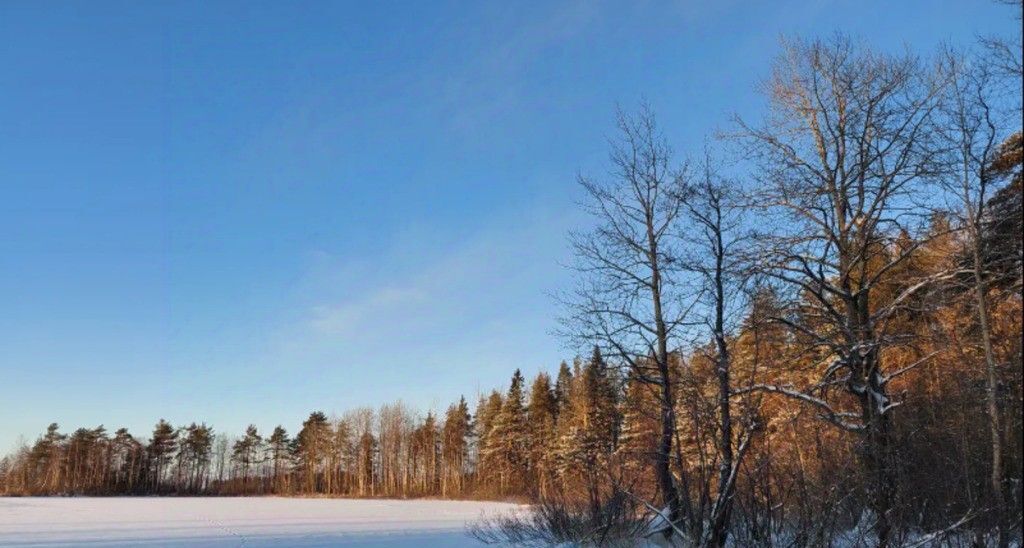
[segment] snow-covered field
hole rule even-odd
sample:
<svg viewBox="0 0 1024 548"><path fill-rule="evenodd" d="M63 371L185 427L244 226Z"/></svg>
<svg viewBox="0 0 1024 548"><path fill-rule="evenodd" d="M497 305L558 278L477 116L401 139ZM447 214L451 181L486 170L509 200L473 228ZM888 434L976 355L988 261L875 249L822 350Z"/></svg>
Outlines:
<svg viewBox="0 0 1024 548"><path fill-rule="evenodd" d="M484 515L516 511L517 505L488 502L421 500L372 500L277 498L154 498L0 498L0 546L215 546L369 546L382 547L405 546L478 546L476 542L465 534L465 525Z"/></svg>

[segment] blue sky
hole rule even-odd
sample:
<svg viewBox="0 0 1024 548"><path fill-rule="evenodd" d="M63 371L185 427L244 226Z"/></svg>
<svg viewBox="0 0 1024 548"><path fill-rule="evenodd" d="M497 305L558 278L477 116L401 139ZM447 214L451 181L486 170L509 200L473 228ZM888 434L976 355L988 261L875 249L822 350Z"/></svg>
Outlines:
<svg viewBox="0 0 1024 548"><path fill-rule="evenodd" d="M567 284L565 232L586 222L575 210L575 173L603 174L616 102L629 107L645 96L679 153L698 150L706 135L727 126L731 112L757 117L761 103L754 91L782 35L826 35L840 29L884 49L932 50L942 41L969 45L977 34L1010 34L1018 24L1010 9L985 0L889 2L783 0L779 2L467 3L304 3L300 10L284 2L0 2L0 431L0 452L12 447L20 435L30 442L53 420L67 429L102 424L147 436L156 420L211 422L217 430L237 434L251 421L264 430L281 422L292 431L312 409L332 412L399 399L425 411L505 382L516 366L531 375L574 353L550 334L558 311L548 294Z"/></svg>

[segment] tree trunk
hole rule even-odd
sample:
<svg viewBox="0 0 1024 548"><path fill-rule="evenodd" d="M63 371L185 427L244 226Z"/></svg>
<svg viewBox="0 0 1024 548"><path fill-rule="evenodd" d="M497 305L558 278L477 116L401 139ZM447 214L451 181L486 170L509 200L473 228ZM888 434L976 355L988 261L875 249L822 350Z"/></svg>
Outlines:
<svg viewBox="0 0 1024 548"><path fill-rule="evenodd" d="M668 519L672 525L677 525L681 516L680 501L670 466L670 458L675 427L674 397L671 393L671 385L668 380L668 370L667 363L659 366L664 376L664 382L662 388L661 418L662 426L659 447L656 457L655 471L659 488L663 496L663 502L668 511ZM665 537L670 538L674 530L669 526L665 532Z"/></svg>
<svg viewBox="0 0 1024 548"><path fill-rule="evenodd" d="M998 398L998 382L997 366L991 341L991 332L987 299L987 288L983 273L983 266L980 248L980 234L975 223L974 232L973 271L978 312L978 318L986 366L986 399L991 439L991 474L990 478L997 531L997 546L1004 548L1008 545L1008 539L1004 529L1004 518L1006 511L1004 499L1003 460L1003 447L1001 433L1001 419Z"/></svg>
<svg viewBox="0 0 1024 548"><path fill-rule="evenodd" d="M657 343L656 356L657 365L661 379L661 436L655 464L656 479L663 496L663 502L668 510L668 518L672 526L677 525L681 515L681 510L679 496L671 470L670 461L673 445L673 439L676 433L675 400L671 379L668 350L668 329L665 322L662 304L662 289L661 268L659 262L659 250L653 222L652 212L648 211L646 220L648 260L651 272L651 295ZM671 538L674 528L669 526L664 533L666 538Z"/></svg>
<svg viewBox="0 0 1024 548"><path fill-rule="evenodd" d="M715 270L714 274L715 292L715 339L717 348L716 373L718 379L719 445L720 458L717 500L713 508L710 541L711 546L722 547L726 545L730 523L734 483L732 479L733 465L732 428L730 398L731 394L730 373L730 357L725 336L725 293L723 277L723 258L724 251L722 239L720 210L716 210L718 214L715 235Z"/></svg>
<svg viewBox="0 0 1024 548"><path fill-rule="evenodd" d="M712 517L710 545L717 547L725 547L728 536L731 514L734 482L732 480L733 460L731 412L730 403L730 383L729 366L723 361L728 360L727 354L720 354L718 368L719 390L719 399L718 406L720 426L719 446L720 458L717 500L713 512Z"/></svg>
<svg viewBox="0 0 1024 548"><path fill-rule="evenodd" d="M888 401L885 387L878 374L879 368L877 350L872 350L863 359L862 369L865 373L864 391L858 394L862 410L862 418L865 429L862 442L866 466L869 503L875 514L876 521L874 527L878 548L886 548L890 545L892 534L892 511L895 503L896 487L893 466L891 431L891 416L884 407Z"/></svg>

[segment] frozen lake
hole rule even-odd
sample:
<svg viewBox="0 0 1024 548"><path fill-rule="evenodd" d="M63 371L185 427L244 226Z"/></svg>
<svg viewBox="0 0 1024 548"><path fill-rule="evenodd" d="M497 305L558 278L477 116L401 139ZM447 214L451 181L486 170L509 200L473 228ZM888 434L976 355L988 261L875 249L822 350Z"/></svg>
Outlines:
<svg viewBox="0 0 1024 548"><path fill-rule="evenodd" d="M468 501L316 499L268 497L232 498L165 498L149 497L127 498L0 498L0 546L203 546L377 546L479 546L463 532L466 524L484 515L515 511L519 506L511 504Z"/></svg>

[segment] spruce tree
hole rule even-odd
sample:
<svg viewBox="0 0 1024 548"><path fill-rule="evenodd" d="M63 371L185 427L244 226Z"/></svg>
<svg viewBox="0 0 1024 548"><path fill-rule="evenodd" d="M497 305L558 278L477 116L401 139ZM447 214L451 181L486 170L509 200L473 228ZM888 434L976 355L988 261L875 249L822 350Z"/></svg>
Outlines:
<svg viewBox="0 0 1024 548"><path fill-rule="evenodd" d="M561 476L563 485L570 493L580 488L585 490L587 498L595 508L600 502L600 486L614 451L619 425L619 416L617 406L617 391L613 375L596 347L591 359L581 366L577 360L577 370L559 417L557 428L556 466Z"/></svg>
<svg viewBox="0 0 1024 548"><path fill-rule="evenodd" d="M422 494L436 494L439 484L440 458L439 454L440 448L439 434L436 420L432 412L428 412L422 424L417 427L412 434L411 453L411 461L410 466L416 482Z"/></svg>
<svg viewBox="0 0 1024 548"><path fill-rule="evenodd" d="M573 377L572 372L566 362L562 361L559 368L554 388L554 395L556 403L556 413L560 412L566 405L570 396L570 392L572 388Z"/></svg>
<svg viewBox="0 0 1024 548"><path fill-rule="evenodd" d="M616 448L616 462L620 464L624 482L632 486L636 493L649 499L653 498L657 488L654 482L650 481L655 454L658 449L660 425L660 417L658 411L658 397L654 386L631 378L627 379L620 407L621 426Z"/></svg>
<svg viewBox="0 0 1024 548"><path fill-rule="evenodd" d="M556 395L551 386L550 378L546 373L540 372L533 383L527 410L528 437L529 445L528 452L530 473L535 493L543 499L549 494L554 464L553 450L557 409Z"/></svg>
<svg viewBox="0 0 1024 548"><path fill-rule="evenodd" d="M571 489L571 477L576 469L576 455L580 446L579 438L584 410L583 392L580 386L582 378L580 374L574 375L569 370L568 366L563 362L559 377L559 382L558 413L556 419L555 437L552 458L554 469L563 486L567 490Z"/></svg>
<svg viewBox="0 0 1024 548"><path fill-rule="evenodd" d="M460 493L464 487L463 479L465 474L469 455L469 443L472 433L469 409L464 397L460 397L458 404L454 404L447 409L441 437L443 466L442 470L441 493L445 497L452 493Z"/></svg>
<svg viewBox="0 0 1024 548"><path fill-rule="evenodd" d="M287 432L282 426L278 425L273 431L267 442L268 459L270 460L272 468L272 477L273 491L280 494L283 490L282 482L285 476L290 442Z"/></svg>
<svg viewBox="0 0 1024 548"><path fill-rule="evenodd" d="M604 461L614 450L619 427L617 386L612 371L604 360L598 347L594 347L592 357L583 372L583 385L585 393L586 407L585 425L587 450L592 454L595 461Z"/></svg>
<svg viewBox="0 0 1024 548"><path fill-rule="evenodd" d="M488 397L481 397L474 420L474 432L476 436L477 468L478 481L484 485L491 484L496 477L499 466L498 454L496 452L496 436L494 432L494 426L503 406L503 398L497 390L492 390Z"/></svg>
<svg viewBox="0 0 1024 548"><path fill-rule="evenodd" d="M492 462L497 468L499 475L499 488L502 493L520 486L512 483L520 483L527 469L528 455L527 417L524 402L523 377L518 368L513 375L507 395L495 420L487 443L489 452L492 456Z"/></svg>

